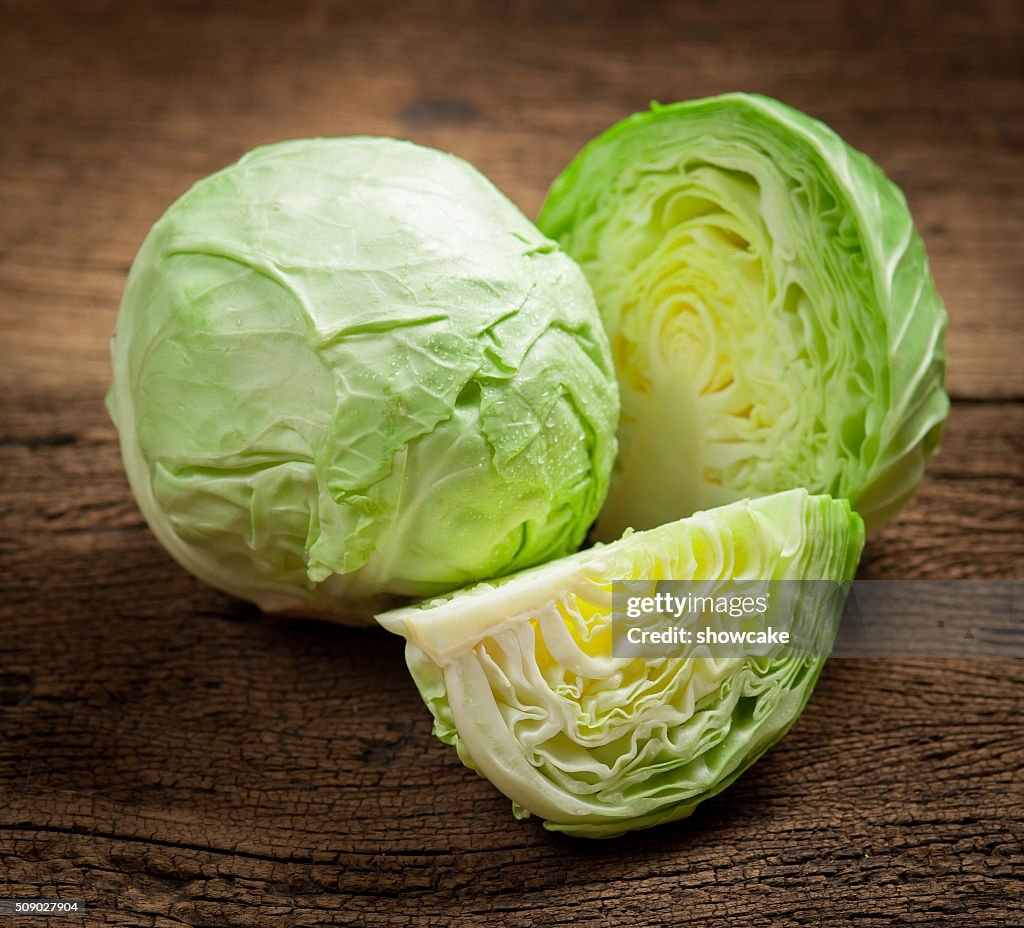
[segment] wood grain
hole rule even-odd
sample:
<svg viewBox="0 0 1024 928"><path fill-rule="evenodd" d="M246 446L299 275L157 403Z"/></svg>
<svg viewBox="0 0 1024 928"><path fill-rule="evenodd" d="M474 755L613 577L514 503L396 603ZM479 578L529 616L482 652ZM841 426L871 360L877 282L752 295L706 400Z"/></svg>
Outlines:
<svg viewBox="0 0 1024 928"><path fill-rule="evenodd" d="M605 843L578 842L511 819L508 802L430 736L428 717L403 667L401 643L382 632L273 620L196 582L172 562L148 532L130 496L101 399L109 377L107 345L126 271L148 226L187 184L259 143L289 136L376 133L405 136L468 156L533 215L550 180L587 138L652 99L678 99L738 88L771 93L823 118L881 163L907 192L950 312L950 390L955 402L944 445L912 507L868 543L861 577L1024 577L1024 293L1021 83L1023 17L1013 2L779 5L576 2L446 3L0 3L0 591L0 896L87 898L91 914L54 923L131 926L567 926L594 920L612 926L1014 926L1024 923L1024 665L1018 661L832 661L794 732L732 788L685 823Z"/></svg>

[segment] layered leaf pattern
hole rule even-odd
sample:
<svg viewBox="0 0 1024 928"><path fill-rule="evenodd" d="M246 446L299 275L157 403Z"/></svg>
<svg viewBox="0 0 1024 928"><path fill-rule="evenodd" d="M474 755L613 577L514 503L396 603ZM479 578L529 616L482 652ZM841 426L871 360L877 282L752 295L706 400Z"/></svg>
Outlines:
<svg viewBox="0 0 1024 928"><path fill-rule="evenodd" d="M774 100L743 93L664 106L627 118L590 143L552 185L538 223L581 263L594 288L612 344L623 393L621 452L600 530L609 539L629 525L641 528L709 506L798 486L851 499L871 528L893 518L915 493L926 459L936 450L949 405L944 390L946 314L931 277L925 252L901 192L866 155L854 150L825 125Z"/></svg>
<svg viewBox="0 0 1024 928"><path fill-rule="evenodd" d="M612 655L612 587L624 581L694 580L711 596L741 580L851 580L863 545L863 523L846 502L795 490L756 500L735 503L573 555L494 584L485 584L437 601L377 616L383 626L407 639L407 663L435 722L435 734L458 749L461 758L513 800L518 814L539 814L548 828L590 837L604 837L688 816L700 802L723 789L785 733L805 705L837 629L841 602L812 597L802 600L792 624L811 630L823 648L807 656L772 650L755 656L687 655L640 659Z"/></svg>

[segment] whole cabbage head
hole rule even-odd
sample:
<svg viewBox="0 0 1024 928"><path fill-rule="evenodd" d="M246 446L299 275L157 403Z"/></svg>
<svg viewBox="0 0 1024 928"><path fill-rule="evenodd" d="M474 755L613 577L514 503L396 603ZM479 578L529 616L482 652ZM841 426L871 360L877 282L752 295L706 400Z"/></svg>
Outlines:
<svg viewBox="0 0 1024 928"><path fill-rule="evenodd" d="M902 194L877 166L819 121L764 96L730 95L651 108L615 125L585 147L551 187L537 224L580 262L592 285L610 338L622 392L621 452L598 528L599 538L614 538L626 527L643 528L734 500L797 487L850 499L871 529L894 517L917 490L926 459L937 449L949 404L943 389L945 310L936 292L924 250Z"/></svg>
<svg viewBox="0 0 1024 928"><path fill-rule="evenodd" d="M474 168L450 154L386 138L292 140L256 149L237 163L193 185L150 230L130 272L112 345L114 377L108 398L130 482L144 516L166 549L195 576L271 611L297 611L357 622L396 597L429 595L550 559L577 548L604 499L615 447L618 399L607 339L580 268Z"/></svg>

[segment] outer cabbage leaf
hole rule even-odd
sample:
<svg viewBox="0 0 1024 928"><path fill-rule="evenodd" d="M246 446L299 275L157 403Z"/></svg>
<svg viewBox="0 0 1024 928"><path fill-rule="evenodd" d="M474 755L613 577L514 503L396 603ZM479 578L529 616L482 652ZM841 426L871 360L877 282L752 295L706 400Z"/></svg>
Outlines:
<svg viewBox="0 0 1024 928"><path fill-rule="evenodd" d="M915 493L926 460L937 448L949 403L943 390L945 314L903 194L867 156L853 149L824 124L771 99L741 93L651 108L617 124L586 146L552 186L537 223L580 262L593 286L612 344L622 392L621 450L598 535L613 539L627 526L643 529L706 507L799 486L851 500L871 529L894 517Z"/></svg>
<svg viewBox="0 0 1024 928"><path fill-rule="evenodd" d="M197 184L170 207L146 237L129 276L113 341L114 379L107 404L118 427L127 474L146 520L170 553L197 577L265 608L364 620L397 596L427 596L555 557L578 547L603 500L616 447L617 391L607 341L586 280L573 262L475 169L455 156L388 138L294 140L261 148Z"/></svg>
<svg viewBox="0 0 1024 928"><path fill-rule="evenodd" d="M795 490L752 501L738 502L573 555L494 584L484 584L446 598L379 615L380 624L407 639L407 664L433 717L435 735L457 748L460 758L513 800L516 815L539 814L548 828L588 837L606 837L688 816L700 802L725 788L788 730L807 701L837 630L842 600L792 596L792 626L821 645L802 653L773 649L750 656L687 655L640 659L613 656L611 640L612 585L628 580L700 580L702 593L728 590L737 581L852 580L863 542L863 522L847 503Z"/></svg>

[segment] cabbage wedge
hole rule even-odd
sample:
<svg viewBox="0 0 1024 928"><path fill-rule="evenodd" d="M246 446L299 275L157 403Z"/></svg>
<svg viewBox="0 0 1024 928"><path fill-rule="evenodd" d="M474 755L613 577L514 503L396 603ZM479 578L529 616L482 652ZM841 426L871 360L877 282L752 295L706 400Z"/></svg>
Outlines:
<svg viewBox="0 0 1024 928"><path fill-rule="evenodd" d="M927 458L937 449L949 404L943 389L945 313L904 197L877 165L820 122L769 98L738 93L663 106L627 118L588 144L553 184L537 222L577 260L590 280L610 337L622 393L621 449L596 537L614 539L625 527L646 528L733 500L798 487L849 499L871 529L894 517L915 493Z"/></svg>
<svg viewBox="0 0 1024 928"><path fill-rule="evenodd" d="M460 758L513 800L516 816L539 815L549 829L590 837L607 837L688 816L700 802L725 788L786 732L804 707L834 639L843 600L803 601L794 622L819 631L825 649L808 655L769 650L750 656L616 657L612 645L611 588L626 581L695 580L711 591L739 581L852 580L863 542L863 522L846 502L795 490L752 501L741 501L572 555L492 584L485 584L427 603L378 615L379 624L407 639L406 662L433 718L435 735L457 748Z"/></svg>

